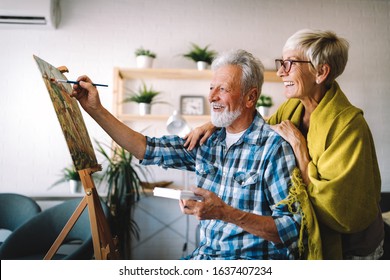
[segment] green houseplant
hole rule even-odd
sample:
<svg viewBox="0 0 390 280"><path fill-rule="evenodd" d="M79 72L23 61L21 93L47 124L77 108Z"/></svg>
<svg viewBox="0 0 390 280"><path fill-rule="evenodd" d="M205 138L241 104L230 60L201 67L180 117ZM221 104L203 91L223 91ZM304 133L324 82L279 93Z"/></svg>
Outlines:
<svg viewBox="0 0 390 280"><path fill-rule="evenodd" d="M196 44L192 43L191 42L191 47L189 51L187 53L183 54L183 57L187 58L196 62L199 70L203 70L204 69L209 65L210 65L217 54L217 52L213 50L209 50L209 45L208 45L203 48Z"/></svg>
<svg viewBox="0 0 390 280"><path fill-rule="evenodd" d="M69 182L70 192L73 193L77 193L81 192L81 180L78 171L74 168L73 164L72 166L63 168L61 174L61 178L57 181L51 185L49 189L60 184L64 182Z"/></svg>
<svg viewBox="0 0 390 280"><path fill-rule="evenodd" d="M151 50L141 47L135 50L135 52L136 60L138 69L139 68L152 68L153 62L153 60L157 57L156 53L152 52Z"/></svg>
<svg viewBox="0 0 390 280"><path fill-rule="evenodd" d="M97 150L104 158L107 165L103 170L103 174L100 178L100 183L107 182L107 195L105 201L109 208L112 216L112 226L114 233L119 238L119 248L122 259L130 259L131 253L131 242L132 236L139 238L139 227L133 218L134 212L134 207L140 198L140 194L142 187L140 176L147 177L147 170L136 164L131 153L122 148L117 146L113 147L109 147L110 152L108 154L101 143L97 142Z"/></svg>
<svg viewBox="0 0 390 280"><path fill-rule="evenodd" d="M142 47L139 48L135 50L135 55L138 56L148 56L152 58L156 58L157 57L156 53L155 53L148 49L146 49Z"/></svg>
<svg viewBox="0 0 390 280"><path fill-rule="evenodd" d="M256 106L263 117L267 117L269 114L269 108L273 106L273 102L272 97L267 95L261 94L258 100L257 101Z"/></svg>
<svg viewBox="0 0 390 280"><path fill-rule="evenodd" d="M148 89L147 85L143 82L141 86L139 87L138 91L131 91L131 94L122 101L125 102L134 102L139 104L139 110L140 115L143 115L150 114L151 109L151 105L157 103L163 103L165 102L155 100L155 97L159 95L162 92L154 90L151 85Z"/></svg>

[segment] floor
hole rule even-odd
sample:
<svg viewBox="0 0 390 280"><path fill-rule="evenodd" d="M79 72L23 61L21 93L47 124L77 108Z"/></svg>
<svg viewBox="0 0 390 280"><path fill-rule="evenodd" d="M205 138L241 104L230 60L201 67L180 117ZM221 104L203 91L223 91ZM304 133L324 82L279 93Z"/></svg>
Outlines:
<svg viewBox="0 0 390 280"><path fill-rule="evenodd" d="M149 195L141 198L135 210L135 220L140 228L140 239L134 242L132 248L132 259L137 260L172 260L179 259L192 252L195 247L197 220L192 216L183 215L180 210L178 200L166 198L156 197ZM186 249L184 244L187 244Z"/></svg>

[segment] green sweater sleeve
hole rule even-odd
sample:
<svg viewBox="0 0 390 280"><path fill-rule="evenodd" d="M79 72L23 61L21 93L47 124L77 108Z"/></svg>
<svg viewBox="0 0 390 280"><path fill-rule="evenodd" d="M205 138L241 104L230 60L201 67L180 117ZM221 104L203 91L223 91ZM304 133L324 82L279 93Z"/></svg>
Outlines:
<svg viewBox="0 0 390 280"><path fill-rule="evenodd" d="M353 233L365 229L376 217L378 210L377 206L380 190L380 177L375 150L370 131L362 115L357 113L347 122L340 120L333 120L333 124L326 133L313 133L308 136L309 151L312 158L308 170L311 183L308 187L308 192L312 202L315 206L317 215L324 224L336 231L344 233ZM316 138L321 138L326 140L316 142Z"/></svg>
<svg viewBox="0 0 390 280"><path fill-rule="evenodd" d="M377 206L379 199L381 184L380 174L372 135L361 110L351 105L336 82L327 93L311 116L309 132L307 138L308 148L311 160L308 167L310 182L308 193L315 209L319 220L335 231L343 233L351 233L360 231L367 227L375 218L378 212ZM299 128L300 118L303 112L303 107L299 100L290 99L281 105L274 115L269 118L269 124L277 124L284 120L290 120Z"/></svg>

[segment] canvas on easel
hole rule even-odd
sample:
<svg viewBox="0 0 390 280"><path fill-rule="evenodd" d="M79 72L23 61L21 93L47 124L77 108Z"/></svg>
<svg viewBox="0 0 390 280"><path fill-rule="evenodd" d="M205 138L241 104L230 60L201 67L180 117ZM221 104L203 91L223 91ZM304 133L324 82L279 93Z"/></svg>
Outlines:
<svg viewBox="0 0 390 280"><path fill-rule="evenodd" d="M117 259L119 255L111 236L109 227L104 215L100 200L91 175L95 172L101 170L101 166L97 163L97 161L90 138L77 102L74 98L70 97L72 90L70 84L64 83L58 83L54 80L61 79L67 80L63 73L67 71L66 67L57 68L38 57L34 56L51 99L62 130L74 165L79 174L86 194L77 208L54 243L45 257L45 259L51 259L57 251L79 217L86 207L88 207L95 257L97 259Z"/></svg>
<svg viewBox="0 0 390 280"><path fill-rule="evenodd" d="M58 83L52 80L57 79L67 79L61 71L38 57L34 56L42 75L43 80L49 93L51 99L68 147L76 170L80 170L94 167L98 165L91 141L80 110L76 100L70 96L72 89L70 84L64 83Z"/></svg>

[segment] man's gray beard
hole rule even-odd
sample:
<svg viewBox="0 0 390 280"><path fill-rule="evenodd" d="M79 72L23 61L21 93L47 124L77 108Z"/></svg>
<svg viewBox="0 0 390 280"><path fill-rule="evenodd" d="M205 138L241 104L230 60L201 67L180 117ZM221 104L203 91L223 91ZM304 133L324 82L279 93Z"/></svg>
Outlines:
<svg viewBox="0 0 390 280"><path fill-rule="evenodd" d="M238 110L232 112L225 110L222 112L221 113L217 113L212 110L211 111L211 121L214 126L219 127L226 127L231 125L241 114L241 110L240 109L236 109Z"/></svg>

